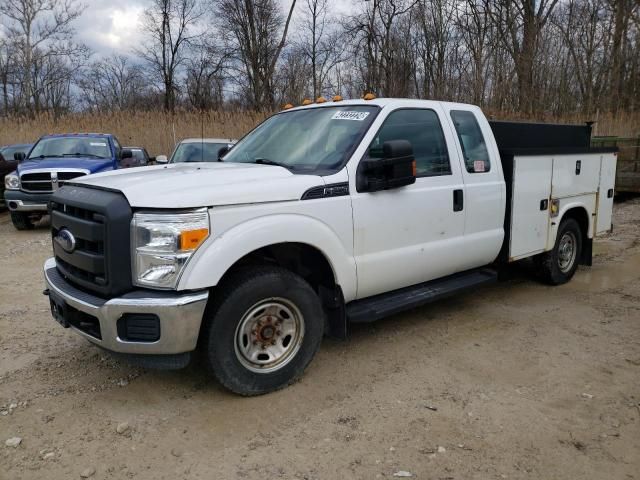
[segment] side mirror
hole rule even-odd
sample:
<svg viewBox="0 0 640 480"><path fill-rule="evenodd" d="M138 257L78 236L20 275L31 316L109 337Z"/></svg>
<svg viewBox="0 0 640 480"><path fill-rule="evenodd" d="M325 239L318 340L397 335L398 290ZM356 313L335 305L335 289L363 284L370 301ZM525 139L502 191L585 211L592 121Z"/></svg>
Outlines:
<svg viewBox="0 0 640 480"><path fill-rule="evenodd" d="M158 164L164 164L168 163L168 159L166 155L157 155L155 158L155 162Z"/></svg>
<svg viewBox="0 0 640 480"><path fill-rule="evenodd" d="M14 160L20 162L21 162L26 158L26 154L23 152L15 152L14 155Z"/></svg>
<svg viewBox="0 0 640 480"><path fill-rule="evenodd" d="M397 188L415 183L416 179L416 165L411 143L406 140L391 140L384 143L382 147L383 158L366 158L361 161L358 167L356 187L358 192L372 192Z"/></svg>

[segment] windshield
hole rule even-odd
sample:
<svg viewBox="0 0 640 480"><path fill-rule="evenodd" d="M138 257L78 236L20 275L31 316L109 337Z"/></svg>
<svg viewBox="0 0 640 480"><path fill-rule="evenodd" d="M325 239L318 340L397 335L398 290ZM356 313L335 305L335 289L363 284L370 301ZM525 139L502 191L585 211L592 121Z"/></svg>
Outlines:
<svg viewBox="0 0 640 480"><path fill-rule="evenodd" d="M68 156L73 157L111 158L111 151L107 138L73 137L53 137L42 139L38 142L30 153L29 158L31 159Z"/></svg>
<svg viewBox="0 0 640 480"><path fill-rule="evenodd" d="M196 142L190 142L186 143L180 143L177 147L172 156L170 163L197 162L211 162L218 161L218 153L221 148L226 147L230 148L233 144L229 143L218 143Z"/></svg>
<svg viewBox="0 0 640 480"><path fill-rule="evenodd" d="M375 117L379 107L371 106L342 105L285 112L272 116L242 139L223 159L227 162L278 164L296 173L328 173L340 168L353 151Z"/></svg>

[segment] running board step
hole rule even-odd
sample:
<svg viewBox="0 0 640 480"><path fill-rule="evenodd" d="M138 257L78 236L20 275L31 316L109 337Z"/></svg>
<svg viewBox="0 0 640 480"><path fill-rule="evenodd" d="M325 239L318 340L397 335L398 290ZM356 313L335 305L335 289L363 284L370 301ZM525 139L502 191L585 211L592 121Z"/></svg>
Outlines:
<svg viewBox="0 0 640 480"><path fill-rule="evenodd" d="M496 271L487 268L483 268L459 273L413 286L351 302L346 305L346 313L349 321L355 323L373 322L382 318L450 296L462 291L473 289L482 285L496 282L498 277Z"/></svg>

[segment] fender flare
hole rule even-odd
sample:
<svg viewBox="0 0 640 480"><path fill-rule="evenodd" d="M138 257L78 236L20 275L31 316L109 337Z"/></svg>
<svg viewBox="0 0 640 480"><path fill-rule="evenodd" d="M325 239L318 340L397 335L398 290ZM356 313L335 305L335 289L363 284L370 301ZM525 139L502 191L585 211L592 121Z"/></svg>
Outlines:
<svg viewBox="0 0 640 480"><path fill-rule="evenodd" d="M326 224L316 219L301 214L278 214L254 218L236 225L217 236L210 238L200 247L189 261L180 279L178 286L178 290L210 288L217 285L225 273L238 261L252 252L271 245L283 243L299 243L306 244L320 251L327 260L333 272L336 284L341 286L345 298L355 298L357 283L355 259L345 248L337 234Z"/></svg>
<svg viewBox="0 0 640 480"><path fill-rule="evenodd" d="M555 218L552 218L552 223L549 230L549 236L546 250L550 250L554 247L558 231L560 224L565 217L568 211L579 208L585 211L588 223L588 229L584 234L587 239L592 239L594 236L593 230L594 226L594 220L590 213L595 210L595 195L581 195L583 196L560 199L560 208L558 214ZM589 207L589 202L593 203L592 208Z"/></svg>

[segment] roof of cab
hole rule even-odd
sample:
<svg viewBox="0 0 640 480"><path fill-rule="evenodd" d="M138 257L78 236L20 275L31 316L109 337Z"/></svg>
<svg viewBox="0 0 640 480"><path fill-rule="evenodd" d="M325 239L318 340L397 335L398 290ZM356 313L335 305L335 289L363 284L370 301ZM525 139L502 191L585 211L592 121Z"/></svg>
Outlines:
<svg viewBox="0 0 640 480"><path fill-rule="evenodd" d="M226 138L188 138L180 141L179 143L236 143L237 141L236 139Z"/></svg>
<svg viewBox="0 0 640 480"><path fill-rule="evenodd" d="M63 133L47 134L42 136L41 138L52 138L71 137L75 136L86 137L111 137L114 135L105 133L97 133L81 132L79 133Z"/></svg>
<svg viewBox="0 0 640 480"><path fill-rule="evenodd" d="M476 106L469 104L465 104L453 102L446 102L437 100L427 99L395 98L376 98L371 100L357 99L334 101L328 100L322 103L312 103L308 105L300 106L296 106L283 111L289 111L332 106L351 105L365 106L370 105L374 105L383 108L390 105L401 104L412 104L416 106L425 105L436 103L460 106L468 107L471 108Z"/></svg>

